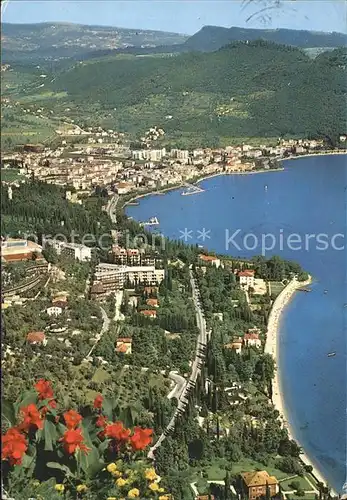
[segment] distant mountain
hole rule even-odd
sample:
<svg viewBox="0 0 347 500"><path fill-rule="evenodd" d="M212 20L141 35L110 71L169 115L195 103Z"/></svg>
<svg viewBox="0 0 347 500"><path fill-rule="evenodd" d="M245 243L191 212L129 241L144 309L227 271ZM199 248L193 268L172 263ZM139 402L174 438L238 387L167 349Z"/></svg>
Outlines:
<svg viewBox="0 0 347 500"><path fill-rule="evenodd" d="M3 22L1 35L2 45L2 59L3 63L47 59L56 59L85 56L94 51L122 49L129 47L143 48L148 47L155 47L159 45L169 45L182 44L188 37L184 35L158 31L99 26L93 26L65 23L10 24Z"/></svg>
<svg viewBox="0 0 347 500"><path fill-rule="evenodd" d="M290 45L303 48L324 47L338 47L347 45L347 35L335 32L331 33L307 31L303 30L279 29L270 30L264 29L252 29L235 27L227 28L212 26L205 26L199 31L183 43L184 50L193 51L214 51L234 41L251 41L259 39L280 44Z"/></svg>
<svg viewBox="0 0 347 500"><path fill-rule="evenodd" d="M310 49L313 57L322 52L339 47L343 47L347 46L347 35L335 32L331 33L300 30L282 29L252 29L235 27L227 28L215 26L206 26L182 43L166 45L158 45L154 47L145 47L135 46L121 47L114 50L107 50L90 52L81 58L85 59L107 55L114 53L122 53L138 55L146 55L160 53L213 52L233 42L240 41L249 41L262 40L301 48L305 50Z"/></svg>

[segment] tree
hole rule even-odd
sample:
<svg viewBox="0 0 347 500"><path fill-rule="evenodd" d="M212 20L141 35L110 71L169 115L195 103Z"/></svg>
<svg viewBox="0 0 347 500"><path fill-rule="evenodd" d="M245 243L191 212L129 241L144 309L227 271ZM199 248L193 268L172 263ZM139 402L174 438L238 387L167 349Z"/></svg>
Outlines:
<svg viewBox="0 0 347 500"><path fill-rule="evenodd" d="M231 498L231 485L230 474L228 470L224 479L224 496L225 500L230 500Z"/></svg>

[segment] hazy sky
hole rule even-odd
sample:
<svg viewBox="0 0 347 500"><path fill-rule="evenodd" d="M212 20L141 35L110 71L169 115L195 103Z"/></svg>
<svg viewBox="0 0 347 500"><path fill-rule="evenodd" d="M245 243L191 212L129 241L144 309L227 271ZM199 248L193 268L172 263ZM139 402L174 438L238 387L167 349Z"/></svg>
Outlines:
<svg viewBox="0 0 347 500"><path fill-rule="evenodd" d="M264 27L258 15L247 21L249 17L265 7L274 5L277 0L254 0L245 6L238 0L159 0L155 1L141 0L96 0L92 1L76 0L65 1L45 0L40 1L22 0L9 0L5 6L3 15L2 22L23 23L57 21L159 30L193 34L205 25L257 27ZM265 26L271 28L283 27L297 29L346 32L347 22L347 12L345 0L314 0L298 1L280 0L282 6L263 11L271 16L271 21L267 21Z"/></svg>

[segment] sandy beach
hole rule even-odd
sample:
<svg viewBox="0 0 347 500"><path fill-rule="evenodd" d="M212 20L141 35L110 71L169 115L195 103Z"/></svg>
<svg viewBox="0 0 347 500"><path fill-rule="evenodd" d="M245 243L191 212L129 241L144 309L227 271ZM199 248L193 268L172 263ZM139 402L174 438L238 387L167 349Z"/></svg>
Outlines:
<svg viewBox="0 0 347 500"><path fill-rule="evenodd" d="M310 277L306 282L300 282L294 279L286 286L275 300L269 317L268 324L267 337L265 347L265 352L271 354L275 359L277 368L273 382L273 402L275 407L279 411L284 424L288 431L290 438L295 439L287 417L283 391L281 391L281 386L278 345L279 343L280 327L281 315L284 309L298 289L308 285L312 282L312 278ZM304 452L300 456L303 463L307 465L312 465L313 469L312 473L317 480L325 484L328 484L326 480L313 464L309 458ZM337 496L337 493L332 490L332 494Z"/></svg>

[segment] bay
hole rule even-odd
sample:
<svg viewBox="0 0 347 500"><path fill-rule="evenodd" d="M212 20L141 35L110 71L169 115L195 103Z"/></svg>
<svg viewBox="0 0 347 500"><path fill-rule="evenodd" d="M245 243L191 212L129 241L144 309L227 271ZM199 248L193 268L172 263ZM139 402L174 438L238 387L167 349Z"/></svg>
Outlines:
<svg viewBox="0 0 347 500"><path fill-rule="evenodd" d="M302 158L284 162L285 171L246 175L220 176L204 180L199 184L205 192L188 196L181 196L182 188L159 196L149 196L141 199L138 206L127 207L126 213L137 220L146 220L153 216L159 217L161 232L170 238L204 246L214 252L247 257L263 254L267 256L276 255L299 262L315 278L311 293L298 293L283 313L280 330L279 356L282 385L287 412L294 434L314 464L336 491L341 491L346 475L346 347L347 261L344 238L346 233L346 201L347 155ZM328 352L336 352L336 356L328 357Z"/></svg>

